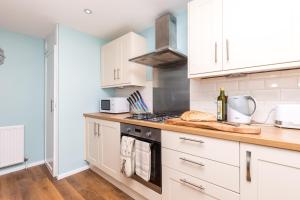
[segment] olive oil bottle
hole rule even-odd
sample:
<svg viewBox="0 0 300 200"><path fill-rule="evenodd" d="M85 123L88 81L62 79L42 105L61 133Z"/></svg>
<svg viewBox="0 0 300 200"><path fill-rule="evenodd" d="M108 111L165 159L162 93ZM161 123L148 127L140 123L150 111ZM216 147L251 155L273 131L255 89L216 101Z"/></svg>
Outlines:
<svg viewBox="0 0 300 200"><path fill-rule="evenodd" d="M225 92L223 88L220 88L220 94L217 99L217 120L220 121L226 121L227 119L227 96L225 96Z"/></svg>

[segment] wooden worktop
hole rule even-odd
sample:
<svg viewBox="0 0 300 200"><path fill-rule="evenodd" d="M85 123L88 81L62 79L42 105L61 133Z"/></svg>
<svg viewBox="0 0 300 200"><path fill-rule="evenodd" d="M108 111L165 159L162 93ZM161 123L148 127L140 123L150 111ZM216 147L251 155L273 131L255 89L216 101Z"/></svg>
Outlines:
<svg viewBox="0 0 300 200"><path fill-rule="evenodd" d="M266 146L278 148L291 150L300 151L300 130L279 128L271 126L259 126L261 129L261 134L259 135L242 134L226 132L197 128L173 125L144 121L140 120L126 119L130 114L115 114L93 113L84 114L84 116L87 117L105 120L124 123L132 124L136 125L145 126L171 131L184 133L205 136L222 139L241 142Z"/></svg>

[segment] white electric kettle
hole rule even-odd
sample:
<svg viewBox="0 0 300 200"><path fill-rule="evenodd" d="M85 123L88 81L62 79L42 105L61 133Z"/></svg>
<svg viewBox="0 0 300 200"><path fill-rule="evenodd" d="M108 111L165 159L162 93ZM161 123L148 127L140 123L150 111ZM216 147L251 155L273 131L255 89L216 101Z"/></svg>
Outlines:
<svg viewBox="0 0 300 200"><path fill-rule="evenodd" d="M256 103L253 97L249 96L229 96L227 102L227 121L230 122L245 124L250 124L251 122L251 118L254 113L256 109ZM250 107L250 102L254 103L253 104L252 109Z"/></svg>

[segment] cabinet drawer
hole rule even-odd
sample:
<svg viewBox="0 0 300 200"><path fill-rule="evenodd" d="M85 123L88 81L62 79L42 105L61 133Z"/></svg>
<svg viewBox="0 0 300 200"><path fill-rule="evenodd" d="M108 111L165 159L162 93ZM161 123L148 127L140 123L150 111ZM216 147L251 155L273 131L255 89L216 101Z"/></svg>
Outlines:
<svg viewBox="0 0 300 200"><path fill-rule="evenodd" d="M237 167L210 160L198 157L168 149L162 148L162 162L163 166L166 166L201 179L217 185L218 185L236 192L239 192L239 167Z"/></svg>
<svg viewBox="0 0 300 200"><path fill-rule="evenodd" d="M176 171L167 167L163 167L163 200L184 200L182 199L194 200L239 200L239 194L225 189L193 177Z"/></svg>
<svg viewBox="0 0 300 200"><path fill-rule="evenodd" d="M205 158L217 161L236 166L239 166L239 143L237 142L211 138L207 137L191 135L192 134L185 134L168 131L162 131L162 145L163 147L178 151Z"/></svg>

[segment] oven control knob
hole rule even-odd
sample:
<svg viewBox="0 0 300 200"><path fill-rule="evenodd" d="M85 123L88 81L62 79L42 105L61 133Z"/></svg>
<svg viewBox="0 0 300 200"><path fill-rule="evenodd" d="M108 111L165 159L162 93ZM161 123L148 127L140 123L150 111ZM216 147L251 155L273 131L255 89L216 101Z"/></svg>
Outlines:
<svg viewBox="0 0 300 200"><path fill-rule="evenodd" d="M131 128L127 128L126 131L128 133L132 132L131 131Z"/></svg>
<svg viewBox="0 0 300 200"><path fill-rule="evenodd" d="M150 136L152 135L150 131L146 133L147 138L148 137L152 137Z"/></svg>

